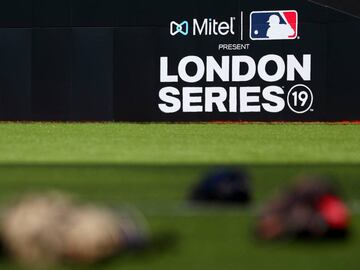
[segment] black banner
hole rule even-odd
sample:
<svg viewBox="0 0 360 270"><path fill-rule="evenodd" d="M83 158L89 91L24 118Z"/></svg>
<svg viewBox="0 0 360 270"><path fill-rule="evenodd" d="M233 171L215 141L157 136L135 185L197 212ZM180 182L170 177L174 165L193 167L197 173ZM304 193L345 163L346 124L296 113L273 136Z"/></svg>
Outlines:
<svg viewBox="0 0 360 270"><path fill-rule="evenodd" d="M223 1L184 0L179 3L167 0L148 1L142 0L35 0L31 1L13 0L0 3L0 120L139 121L360 121L358 65L360 61L360 19L356 16L360 8L358 2L329 0L335 8L326 7L312 1L300 0L272 0L268 1L236 0Z"/></svg>

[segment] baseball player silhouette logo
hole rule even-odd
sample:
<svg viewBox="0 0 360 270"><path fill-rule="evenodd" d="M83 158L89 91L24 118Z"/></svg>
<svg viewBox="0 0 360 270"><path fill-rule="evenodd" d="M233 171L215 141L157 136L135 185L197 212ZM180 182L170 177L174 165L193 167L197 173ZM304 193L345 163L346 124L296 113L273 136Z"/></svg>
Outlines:
<svg viewBox="0 0 360 270"><path fill-rule="evenodd" d="M260 11L258 12L252 12L250 16L251 23L250 36L251 40L287 40L296 39L298 34L297 32L298 28L298 15L296 11Z"/></svg>

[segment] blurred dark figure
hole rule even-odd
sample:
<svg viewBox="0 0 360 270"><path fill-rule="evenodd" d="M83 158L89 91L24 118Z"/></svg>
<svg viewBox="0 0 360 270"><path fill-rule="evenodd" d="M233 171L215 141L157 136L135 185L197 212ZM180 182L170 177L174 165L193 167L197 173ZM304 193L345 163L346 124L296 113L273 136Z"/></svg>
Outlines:
<svg viewBox="0 0 360 270"><path fill-rule="evenodd" d="M350 214L349 210L337 192L336 188L330 184L329 179L314 177L303 177L293 187L276 197L266 204L258 220L256 231L258 237L265 240L277 239L287 237L297 237L317 239L325 238L344 237L347 235L350 221Z"/></svg>
<svg viewBox="0 0 360 270"><path fill-rule="evenodd" d="M248 204L251 199L250 184L250 180L247 174L241 170L231 169L220 169L205 176L201 181L194 189L191 195L191 200L199 202L203 202L210 203L208 202L221 203Z"/></svg>

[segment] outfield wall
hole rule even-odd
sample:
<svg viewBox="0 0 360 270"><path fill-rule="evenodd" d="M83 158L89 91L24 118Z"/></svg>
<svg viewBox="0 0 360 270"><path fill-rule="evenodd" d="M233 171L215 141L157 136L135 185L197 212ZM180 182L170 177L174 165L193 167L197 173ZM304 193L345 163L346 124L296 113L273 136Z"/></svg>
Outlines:
<svg viewBox="0 0 360 270"><path fill-rule="evenodd" d="M168 0L147 1L139 0L5 0L0 2L0 120L131 121L327 121L360 120L359 62L360 22L358 18L303 0L274 0L264 1L242 0L217 1L213 0L183 0L179 3ZM268 27L267 22L253 25L250 18L253 11L271 11L269 15L285 16L284 25L298 29L292 38L279 40L262 40L257 38L251 29ZM178 74L180 61L188 56L194 56L202 61L206 69L203 77L195 82L186 81ZM249 55L256 64L256 74L247 80L234 80L232 64L239 55ZM208 18L223 23L223 35L195 32L191 25L196 18L200 26ZM270 78L267 82L259 72L261 60L266 55L278 55L286 65L284 75L275 81L274 76L279 70L273 59L266 64L265 69ZM206 58L211 56L219 67L211 80L205 77L208 71ZM197 74L199 67L190 61L185 69L189 76ZM179 33L175 23L189 22L188 33ZM294 78L289 73L289 57L296 58ZM250 72L249 62L240 62L242 75ZM229 60L228 78L219 76L219 68L226 73L227 56ZM294 11L298 14L296 21L291 13L274 13L274 11ZM310 70L306 70L306 58L311 55ZM239 50L218 49L231 44ZM161 66L161 60L165 57L169 61ZM263 19L255 14L253 19ZM165 88L175 90L161 92ZM289 93L295 87L295 93Z"/></svg>

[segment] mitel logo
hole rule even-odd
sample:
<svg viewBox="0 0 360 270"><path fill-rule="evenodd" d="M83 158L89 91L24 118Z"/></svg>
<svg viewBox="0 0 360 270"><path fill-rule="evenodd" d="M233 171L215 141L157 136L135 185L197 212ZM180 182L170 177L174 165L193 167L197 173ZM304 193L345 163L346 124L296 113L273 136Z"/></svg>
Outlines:
<svg viewBox="0 0 360 270"><path fill-rule="evenodd" d="M297 11L293 10L287 10L285 11L255 11L250 14L250 38L253 40L287 40L296 39L298 36L298 15Z"/></svg>
<svg viewBox="0 0 360 270"><path fill-rule="evenodd" d="M180 23L173 21L170 24L170 33L172 36L179 35L187 36L187 35L191 34L194 36L218 36L235 35L235 29L234 25L236 18L232 17L227 21L219 21L212 18L208 18L203 20L193 19L192 21L192 25L190 25L189 21L184 21ZM192 31L189 30L191 26Z"/></svg>
<svg viewBox="0 0 360 270"><path fill-rule="evenodd" d="M187 36L189 32L189 22L187 21L183 21L182 23L178 23L174 21L173 20L170 24L170 33L173 37L174 36L178 34L181 34L185 36Z"/></svg>

